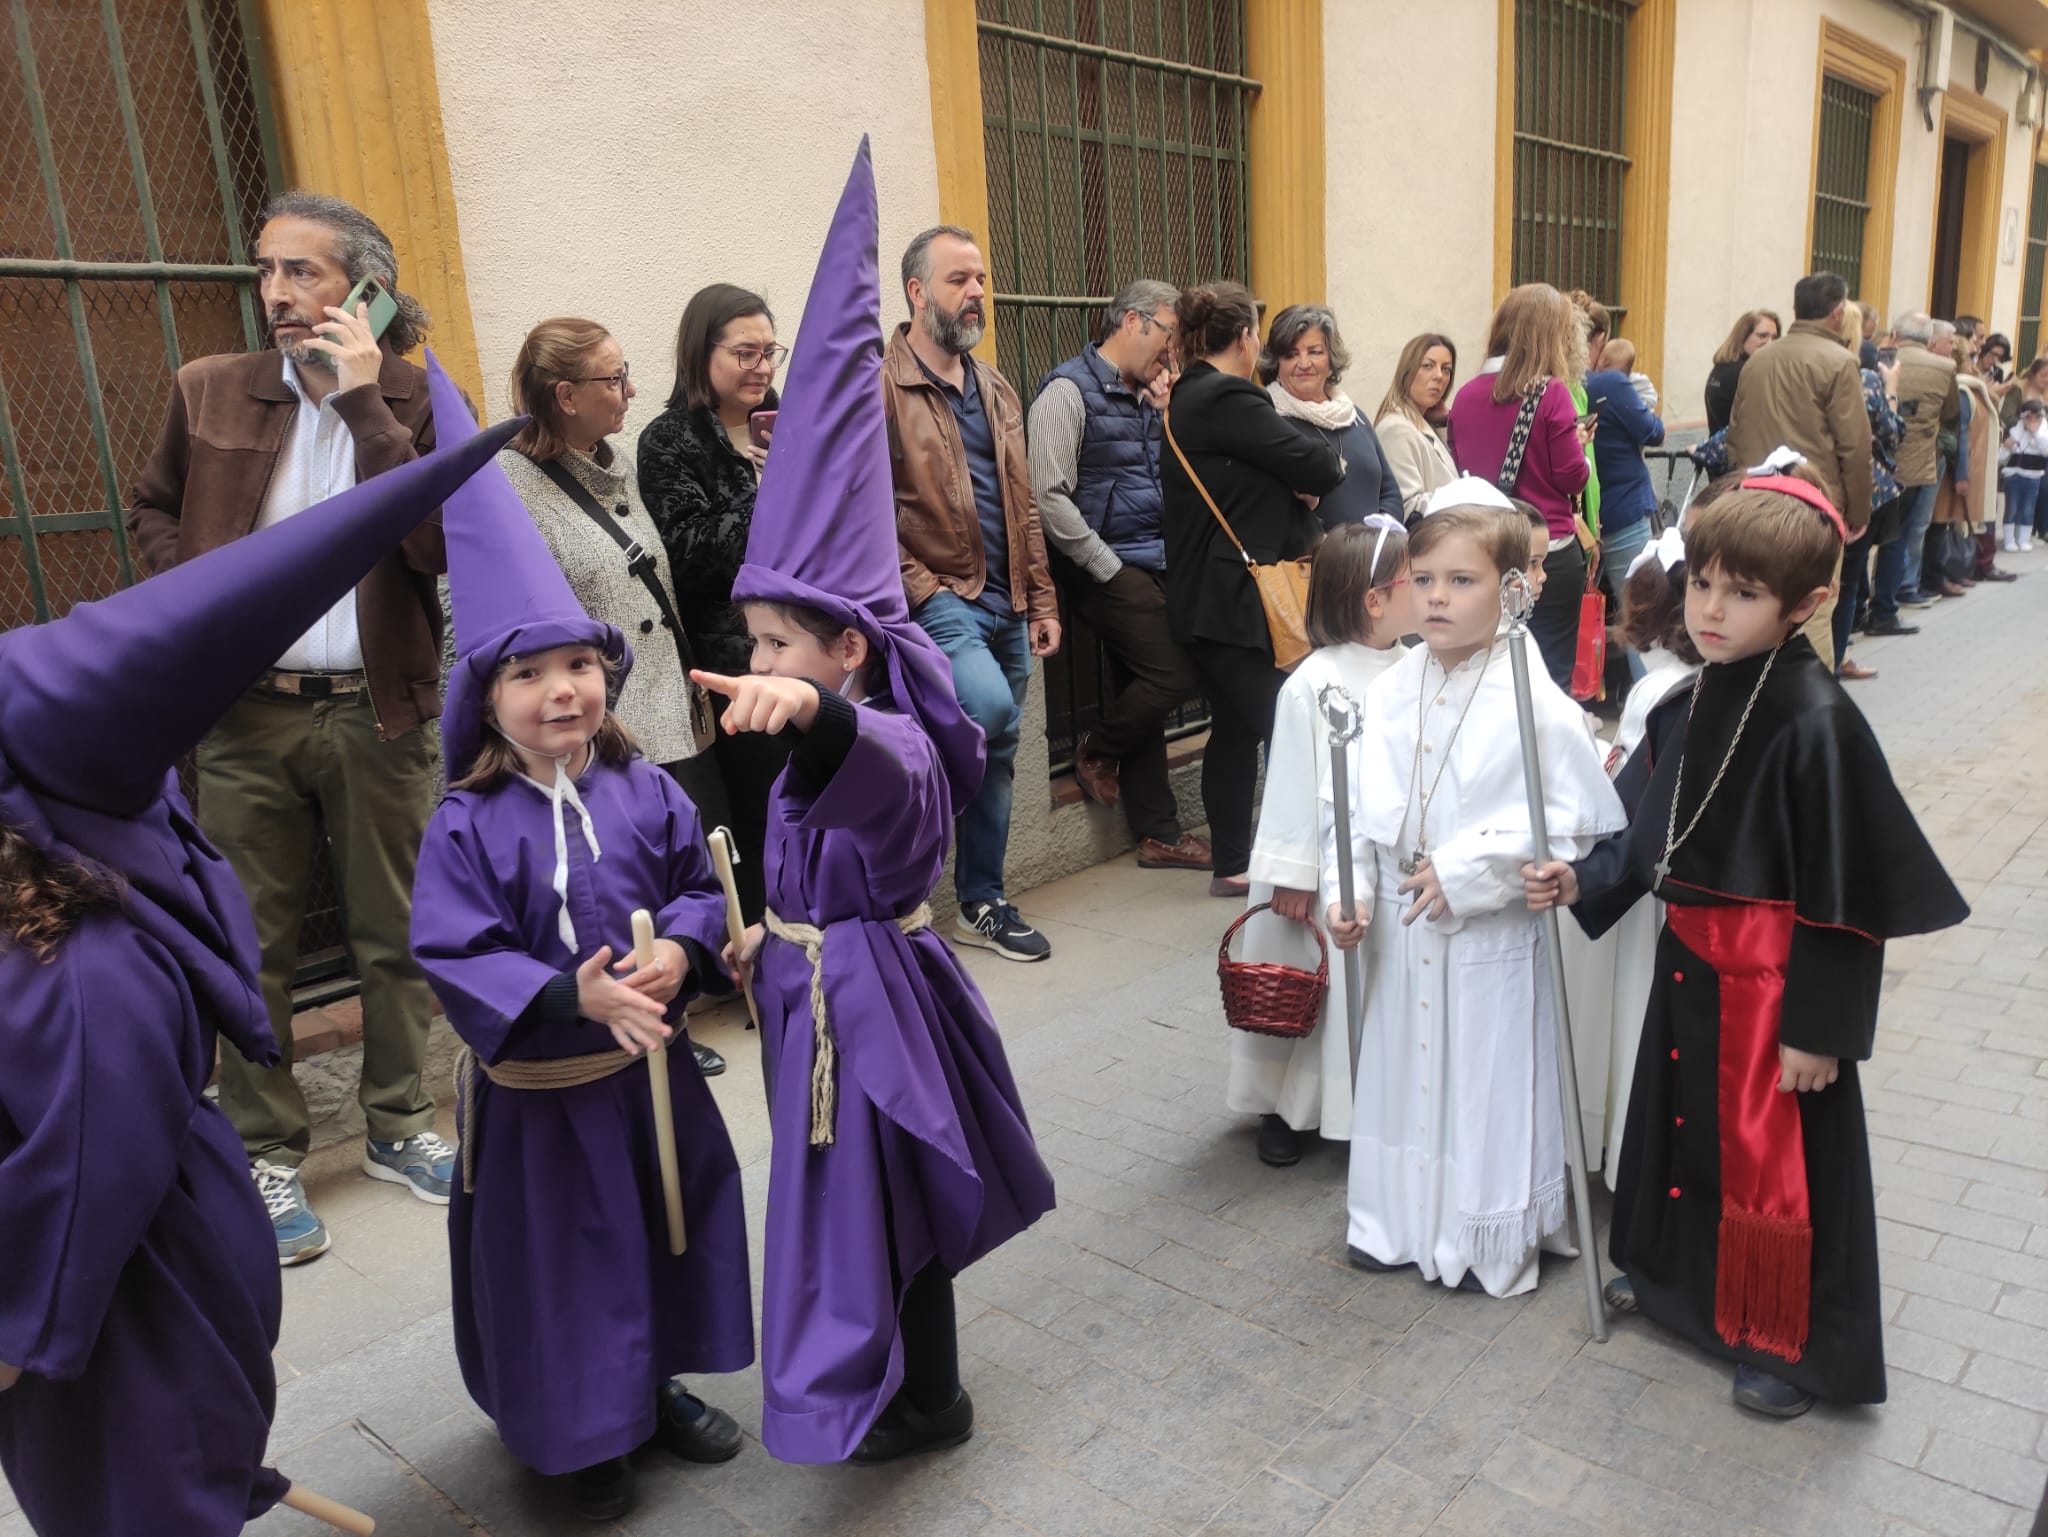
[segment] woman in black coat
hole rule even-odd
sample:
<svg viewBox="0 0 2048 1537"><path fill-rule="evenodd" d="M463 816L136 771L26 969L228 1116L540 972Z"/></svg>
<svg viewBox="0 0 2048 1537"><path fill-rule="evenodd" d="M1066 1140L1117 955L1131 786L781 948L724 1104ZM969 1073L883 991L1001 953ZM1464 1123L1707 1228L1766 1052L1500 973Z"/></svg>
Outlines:
<svg viewBox="0 0 2048 1537"><path fill-rule="evenodd" d="M1752 310L1739 317L1715 354L1704 392L1704 402L1710 435L1725 430L1731 417L1734 397L1742 368L1751 356L1777 339L1783 331L1778 316L1768 310Z"/></svg>
<svg viewBox="0 0 2048 1537"><path fill-rule="evenodd" d="M771 381L787 351L775 341L773 317L758 294L720 282L699 290L686 305L677 336L675 384L665 410L643 430L637 449L639 489L666 547L677 595L679 615L699 666L719 673L745 675L753 646L743 617L731 602L732 584L744 559L757 487L778 402ZM713 746L727 804L700 806L706 828L725 823L732 829L739 857L735 875L745 918L756 923L764 906L763 855L769 790L790 752L780 737L756 733L728 734L720 730ZM714 695L714 711L722 718L726 701Z"/></svg>
<svg viewBox="0 0 2048 1537"><path fill-rule="evenodd" d="M1308 556L1322 531L1313 506L1345 477L1338 450L1321 437L1304 435L1283 419L1253 377L1260 350L1256 302L1242 285L1220 282L1184 291L1177 306L1177 343L1184 365L1166 415L1171 444L1162 458L1163 526L1167 564L1166 601L1170 630L1197 670L1212 711L1201 786L1215 858L1211 895L1240 898L1247 890L1259 748L1270 736L1283 673L1277 668L1262 605L1243 558L1190 477L1190 467L1253 560L1262 563Z"/></svg>

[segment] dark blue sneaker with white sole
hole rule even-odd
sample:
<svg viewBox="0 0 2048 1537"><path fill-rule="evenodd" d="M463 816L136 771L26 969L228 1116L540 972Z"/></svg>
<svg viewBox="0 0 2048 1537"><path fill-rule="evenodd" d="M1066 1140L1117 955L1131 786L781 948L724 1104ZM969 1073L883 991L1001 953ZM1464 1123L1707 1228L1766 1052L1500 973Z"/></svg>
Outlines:
<svg viewBox="0 0 2048 1537"><path fill-rule="evenodd" d="M1044 936L1024 922L1016 907L1006 902L972 902L962 904L955 926L955 936L963 943L991 950L1010 961L1035 962L1050 957L1050 943Z"/></svg>
<svg viewBox="0 0 2048 1537"><path fill-rule="evenodd" d="M405 1186L416 1198L431 1204L448 1205L455 1169L456 1151L432 1132L423 1132L394 1143L367 1139L362 1169L373 1178Z"/></svg>
<svg viewBox="0 0 2048 1537"><path fill-rule="evenodd" d="M329 1234L306 1200L297 1170L258 1160L251 1167L252 1177L274 1228L280 1266L288 1267L307 1262L327 1251L330 1245Z"/></svg>

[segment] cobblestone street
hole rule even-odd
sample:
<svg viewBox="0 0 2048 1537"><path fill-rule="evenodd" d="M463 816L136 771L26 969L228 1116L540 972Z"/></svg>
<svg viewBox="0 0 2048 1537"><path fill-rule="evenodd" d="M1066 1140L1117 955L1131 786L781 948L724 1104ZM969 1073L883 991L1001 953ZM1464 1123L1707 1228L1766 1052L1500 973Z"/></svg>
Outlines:
<svg viewBox="0 0 2048 1537"><path fill-rule="evenodd" d="M757 1374L695 1383L750 1431L741 1457L715 1469L644 1455L639 1508L614 1530L635 1534L854 1533L981 1537L1399 1537L1403 1534L1841 1534L2018 1537L2028 1531L2048 1470L2048 943L2035 911L2048 882L2048 554L2001 557L2027 577L1920 614L1923 634L1857 646L1881 677L1855 686L1907 795L1975 910L1967 928L1891 947L1876 1058L1865 1068L1885 1281L1890 1403L1772 1425L1733 1409L1726 1370L1630 1318L1592 1344L1572 1263L1549 1258L1534 1296L1507 1301L1447 1292L1408 1273L1367 1277L1344 1264L1343 1149L1326 1144L1288 1171L1255 1160L1251 1122L1222 1108L1227 1041L1215 990L1215 941L1229 915L1196 877L1138 871L1127 858L1029 893L1021 904L1056 947L1050 964L1021 968L972 951L968 962L994 1004L1060 1196L1056 1213L961 1278L962 1370L976 1402L977 1434L960 1450L880 1470L781 1466L760 1448ZM450 1343L443 1213L362 1176L343 1121L310 1167L309 1194L334 1231L332 1253L287 1275L273 1457L293 1479L376 1514L383 1537L523 1536L579 1530L560 1493L518 1467L465 1397ZM724 1010L705 1033L733 1062L715 1086L746 1168L757 1265L768 1146L754 1039ZM280 1511L250 1529L266 1537L322 1530ZM28 1534L0 1493L0 1537Z"/></svg>

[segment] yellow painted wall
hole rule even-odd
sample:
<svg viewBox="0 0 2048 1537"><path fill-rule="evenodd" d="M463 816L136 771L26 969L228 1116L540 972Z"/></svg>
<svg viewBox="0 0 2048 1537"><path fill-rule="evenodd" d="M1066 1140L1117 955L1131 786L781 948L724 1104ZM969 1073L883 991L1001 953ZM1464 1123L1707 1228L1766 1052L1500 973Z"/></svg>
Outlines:
<svg viewBox="0 0 2048 1537"><path fill-rule="evenodd" d="M286 181L290 185L341 197L367 212L390 236L397 255L400 287L420 298L435 322L428 340L451 375L479 401L484 398L436 73L434 41L424 0L258 0Z"/></svg>

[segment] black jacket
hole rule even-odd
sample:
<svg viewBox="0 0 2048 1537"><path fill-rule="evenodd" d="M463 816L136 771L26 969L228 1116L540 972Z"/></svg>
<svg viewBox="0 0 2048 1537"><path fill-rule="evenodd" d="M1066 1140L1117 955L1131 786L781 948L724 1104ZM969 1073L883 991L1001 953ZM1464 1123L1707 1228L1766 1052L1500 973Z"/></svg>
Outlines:
<svg viewBox="0 0 2048 1537"><path fill-rule="evenodd" d="M1704 405L1710 434L1721 432L1729 426L1738 381L1747 358L1739 355L1733 362L1715 364L1711 369L1704 391Z"/></svg>
<svg viewBox="0 0 2048 1537"><path fill-rule="evenodd" d="M730 601L734 579L744 560L758 482L752 467L732 446L712 410L675 406L663 411L641 432L636 453L640 494L661 535L669 558L680 618L699 666L728 674L746 674L753 649L744 619ZM777 410L777 397L772 389L759 410Z"/></svg>
<svg viewBox="0 0 2048 1537"><path fill-rule="evenodd" d="M1337 486L1345 474L1338 451L1319 436L1306 436L1278 414L1266 392L1256 384L1198 361L1183 373L1174 388L1166 421L1171 434L1253 560L1264 563L1307 556L1321 533L1320 521L1295 493L1323 495ZM1169 443L1162 455L1163 527L1167 565L1167 611L1173 638L1183 644L1199 639L1270 651L1269 633L1254 584L1236 547L1218 524Z"/></svg>

